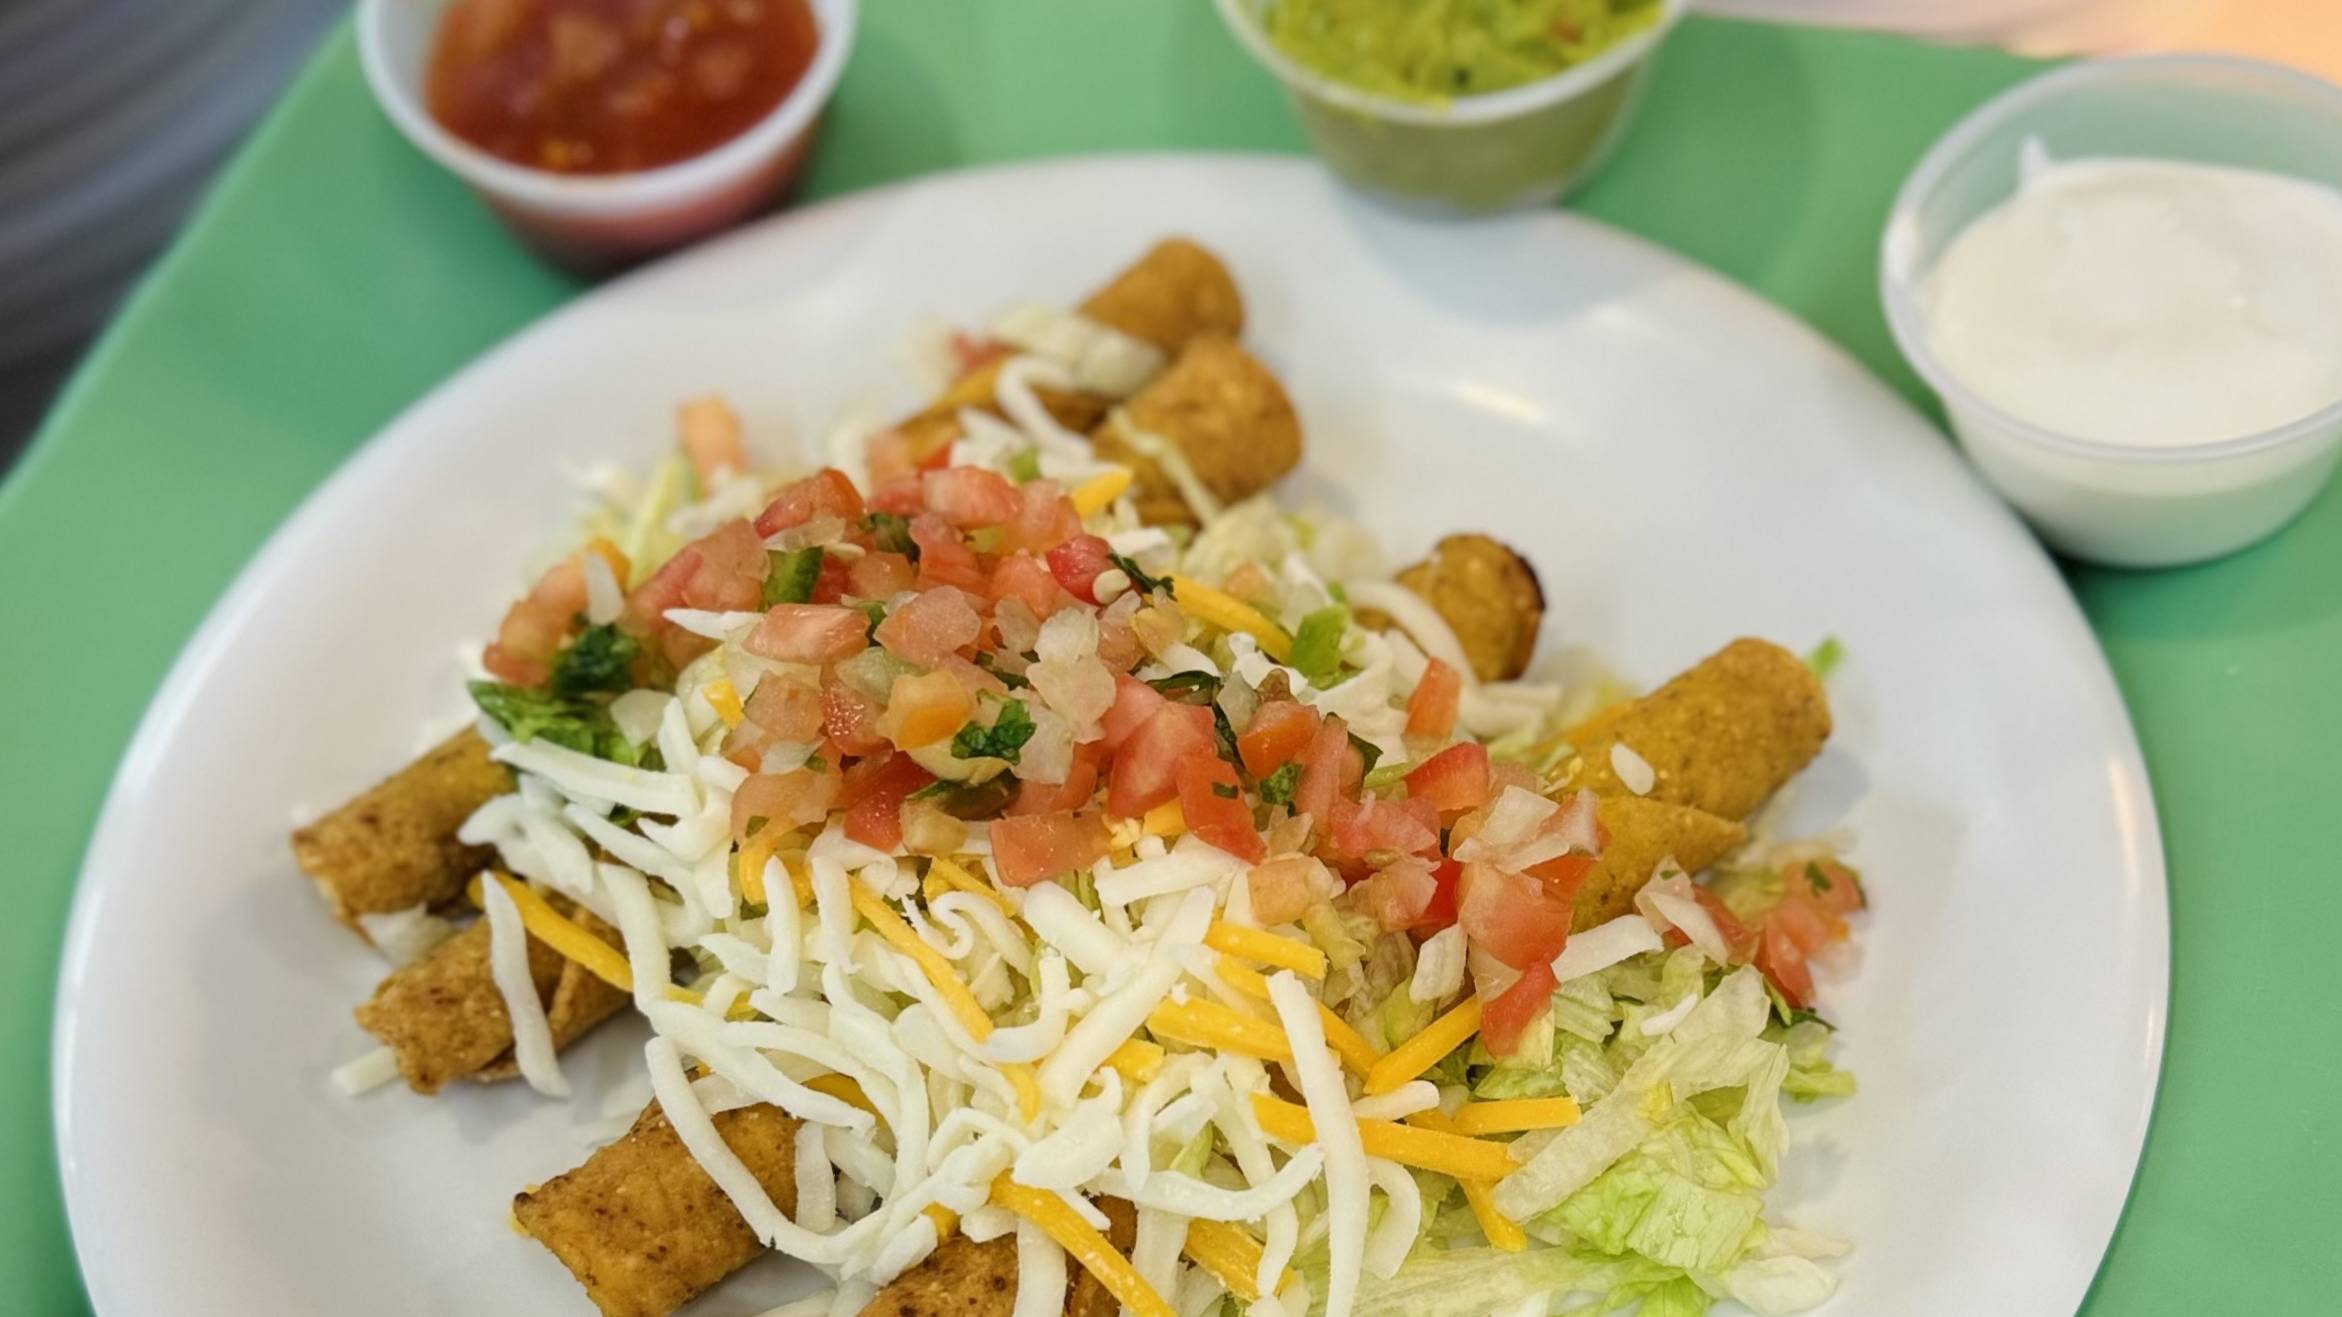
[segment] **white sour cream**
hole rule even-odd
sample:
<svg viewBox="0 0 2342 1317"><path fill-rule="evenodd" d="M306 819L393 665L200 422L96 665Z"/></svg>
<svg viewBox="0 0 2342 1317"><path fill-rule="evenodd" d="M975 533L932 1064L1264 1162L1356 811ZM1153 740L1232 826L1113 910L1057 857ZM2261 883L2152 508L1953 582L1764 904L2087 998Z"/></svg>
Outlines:
<svg viewBox="0 0 2342 1317"><path fill-rule="evenodd" d="M2141 447L2167 447L2244 436L2297 420L2342 397L2342 191L2283 175L2165 160L2110 158L2051 163L2030 143L2018 194L1977 218L1950 243L1920 291L1929 343L1948 372L1986 401L2021 419L2068 436Z"/></svg>

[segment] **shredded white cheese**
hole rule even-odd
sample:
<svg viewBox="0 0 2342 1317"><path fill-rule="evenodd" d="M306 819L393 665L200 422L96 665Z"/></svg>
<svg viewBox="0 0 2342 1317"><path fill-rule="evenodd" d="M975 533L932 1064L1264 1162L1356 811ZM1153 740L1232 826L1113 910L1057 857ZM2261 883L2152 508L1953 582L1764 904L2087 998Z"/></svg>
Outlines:
<svg viewBox="0 0 2342 1317"><path fill-rule="evenodd" d="M547 1016L530 971L526 931L516 904L501 882L492 879L482 882L483 909L490 933L490 970L510 1023L514 1058L525 1081L537 1092L555 1098L568 1098L570 1090L559 1064Z"/></svg>

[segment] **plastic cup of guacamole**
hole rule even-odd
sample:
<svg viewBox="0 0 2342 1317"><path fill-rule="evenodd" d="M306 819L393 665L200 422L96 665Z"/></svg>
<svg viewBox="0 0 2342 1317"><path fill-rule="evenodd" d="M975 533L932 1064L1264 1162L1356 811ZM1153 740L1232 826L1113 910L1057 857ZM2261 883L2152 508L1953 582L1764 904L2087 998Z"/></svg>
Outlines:
<svg viewBox="0 0 2342 1317"><path fill-rule="evenodd" d="M1599 166L1624 129L1651 53L1681 14L1682 0L1376 0L1216 0L1224 20L1240 43L1281 81L1314 148L1347 182L1410 208L1449 212L1482 212L1544 205L1570 192Z"/></svg>

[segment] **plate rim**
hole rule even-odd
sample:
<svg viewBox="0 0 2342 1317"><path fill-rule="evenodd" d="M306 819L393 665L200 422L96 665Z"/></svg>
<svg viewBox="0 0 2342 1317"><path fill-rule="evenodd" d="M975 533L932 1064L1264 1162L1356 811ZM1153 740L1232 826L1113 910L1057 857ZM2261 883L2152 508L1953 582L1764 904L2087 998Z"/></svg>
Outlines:
<svg viewBox="0 0 2342 1317"><path fill-rule="evenodd" d="M169 724L209 665L224 655L226 635L259 602L261 569L344 485L361 486L413 416L452 389L495 370L501 357L686 262L719 262L727 247L744 247L775 229L898 205L926 191L994 187L1037 174L1137 167L1323 176L1315 160L1283 153L1233 150L1135 150L1094 152L966 165L903 178L786 209L586 289L518 326L419 392L354 447L269 530L183 642L132 730L88 834L63 935L51 1017L49 1102L52 1143L77 1271L94 1310L106 1313L89 1243L100 1231L75 1160L70 1075L83 989L107 892L102 869L140 782L170 742ZM2150 900L2139 911L2147 1041L2152 1057L2142 1104L2121 1116L2129 1169L2097 1235L2098 1257L2069 1303L2076 1310L2094 1287L2135 1193L2167 1066L2172 964L2168 855L2152 778L2129 704L2094 628L2046 548L1950 447L1941 427L1833 338L1761 293L1682 252L1574 209L1553 207L1510 217L1512 221L1579 232L1573 239L1625 247L1773 327L1884 403L1911 416L1943 445L1938 457L1979 493L2060 605L2057 624L2085 641L2087 675L2112 701L2114 767L2144 808L2122 816L2116 830Z"/></svg>

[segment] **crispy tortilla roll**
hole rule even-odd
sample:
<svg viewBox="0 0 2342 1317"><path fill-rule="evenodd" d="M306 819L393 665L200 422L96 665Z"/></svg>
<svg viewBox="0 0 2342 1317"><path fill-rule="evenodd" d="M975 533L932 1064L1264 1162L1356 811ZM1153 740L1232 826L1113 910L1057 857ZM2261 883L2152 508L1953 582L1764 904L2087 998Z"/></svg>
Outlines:
<svg viewBox="0 0 2342 1317"><path fill-rule="evenodd" d="M480 805L515 788L509 770L490 759L490 746L468 727L383 782L292 836L297 865L313 879L338 919L365 937L358 917L439 905L455 899L468 879L493 860L492 849L463 846L454 839L457 829Z"/></svg>
<svg viewBox="0 0 2342 1317"><path fill-rule="evenodd" d="M1532 659L1546 605L1536 573L1524 557L1491 537L1474 533L1445 536L1424 560L1397 573L1397 582L1429 603L1451 627L1480 681L1497 681L1520 677Z"/></svg>
<svg viewBox="0 0 2342 1317"><path fill-rule="evenodd" d="M354 1011L359 1024L394 1051L402 1077L417 1093L430 1094L455 1079L500 1080L516 1076L510 1021L490 969L490 930L480 919L385 979L371 999ZM546 1008L554 1045L563 1048L615 1012L629 997L531 936L526 943L531 972ZM556 908L615 947L621 945L617 933L585 911L554 898Z"/></svg>
<svg viewBox="0 0 2342 1317"><path fill-rule="evenodd" d="M1134 264L1080 304L1081 315L1148 343L1174 357L1191 341L1206 336L1239 337L1245 324L1241 296L1227 268L1213 253L1189 239L1174 237L1159 243Z"/></svg>
<svg viewBox="0 0 2342 1317"><path fill-rule="evenodd" d="M1244 326L1241 298L1226 267L1211 252L1187 239L1173 238L1158 244L1081 304L1079 312L1090 319L1150 344L1174 358L1188 342L1205 335L1236 336ZM1000 362L996 360L962 376L928 407L899 423L896 429L909 440L913 456L922 460L960 435L958 416L962 408L990 409L994 404L994 388ZM1087 432L1103 419L1110 401L1084 394L1037 388L1036 395L1057 422L1076 433Z"/></svg>
<svg viewBox="0 0 2342 1317"><path fill-rule="evenodd" d="M1303 443L1299 419L1281 384L1269 369L1232 340L1214 335L1192 341L1169 368L1144 387L1091 435L1101 457L1128 465L1135 474L1131 494L1141 518L1149 524L1193 523L1198 519L1173 475L1145 451L1157 442L1173 447L1205 491L1220 503L1236 503L1268 487L1298 463Z"/></svg>
<svg viewBox="0 0 2342 1317"><path fill-rule="evenodd" d="M1014 1235L1005 1235L978 1245L956 1233L925 1260L879 1291L859 1317L1009 1317L1016 1299L1018 1268ZM1068 1259L1069 1276L1064 1310L1068 1317L1114 1317L1120 1306L1104 1286L1078 1264ZM1105 1198L1097 1203L1109 1220L1108 1240L1127 1256L1135 1243L1135 1212L1126 1201Z"/></svg>
<svg viewBox="0 0 2342 1317"><path fill-rule="evenodd" d="M1797 656L1764 640L1743 637L1645 696L1598 716L1569 735L1580 760L1568 787L1587 787L1602 795L1625 794L1612 762L1611 747L1624 744L1656 771L1653 799L1694 807L1726 819L1745 819L1817 754L1831 730L1831 717L1821 683Z"/></svg>
<svg viewBox="0 0 2342 1317"><path fill-rule="evenodd" d="M1746 830L1739 824L1690 807L1632 795L1602 796L1596 806L1597 817L1609 833L1609 840L1578 892L1572 929L1583 930L1632 911L1635 896L1662 860L1671 857L1687 872L1695 873L1724 857L1745 840Z"/></svg>
<svg viewBox="0 0 2342 1317"><path fill-rule="evenodd" d="M604 1317L664 1317L766 1251L723 1193L698 1165L654 1102L624 1137L596 1151L582 1165L515 1198L513 1215L521 1230L542 1243L574 1275ZM756 1105L713 1116L715 1127L784 1214L795 1212L794 1150L799 1121L772 1106Z"/></svg>

